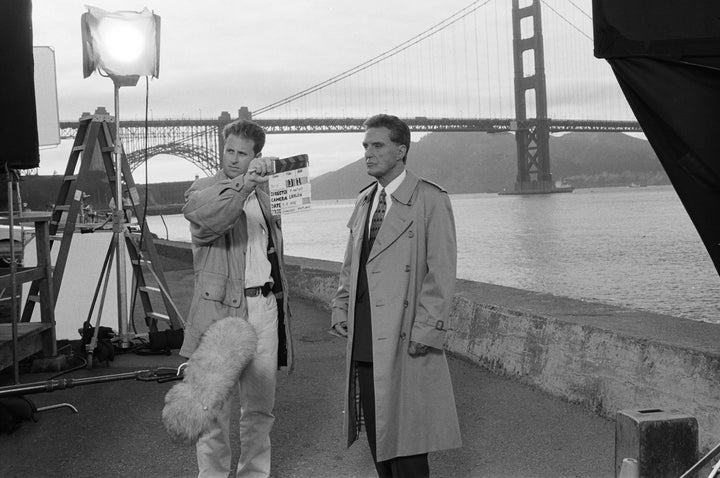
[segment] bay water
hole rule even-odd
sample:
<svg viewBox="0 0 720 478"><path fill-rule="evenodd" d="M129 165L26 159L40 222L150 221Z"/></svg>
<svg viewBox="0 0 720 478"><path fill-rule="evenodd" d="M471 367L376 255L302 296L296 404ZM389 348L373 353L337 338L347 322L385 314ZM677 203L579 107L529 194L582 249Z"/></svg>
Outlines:
<svg viewBox="0 0 720 478"><path fill-rule="evenodd" d="M572 193L523 196L500 196L496 194L464 194L451 196L455 217L458 242L458 277L471 280L661 313L694 320L720 323L720 277L679 199L671 186L579 189ZM282 216L286 255L342 262L348 232L347 225L354 203L354 199L314 201L310 210ZM161 238L189 242L190 236L187 222L182 215L148 216L149 229Z"/></svg>

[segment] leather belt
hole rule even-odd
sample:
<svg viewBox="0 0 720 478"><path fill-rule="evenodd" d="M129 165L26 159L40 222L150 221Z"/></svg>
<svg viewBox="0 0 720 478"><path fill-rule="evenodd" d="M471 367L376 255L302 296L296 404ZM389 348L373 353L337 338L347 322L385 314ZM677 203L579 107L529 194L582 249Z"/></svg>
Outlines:
<svg viewBox="0 0 720 478"><path fill-rule="evenodd" d="M261 286L246 288L244 290L244 295L247 297L255 297L261 295L265 297L269 295L272 290L272 284L268 282Z"/></svg>

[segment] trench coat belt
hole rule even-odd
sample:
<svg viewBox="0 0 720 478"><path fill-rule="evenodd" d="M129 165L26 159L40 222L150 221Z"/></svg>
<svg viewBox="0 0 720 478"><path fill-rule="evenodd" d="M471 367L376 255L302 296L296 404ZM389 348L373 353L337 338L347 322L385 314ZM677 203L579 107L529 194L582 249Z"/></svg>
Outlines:
<svg viewBox="0 0 720 478"><path fill-rule="evenodd" d="M244 295L247 297L255 297L261 295L265 297L269 295L272 290L272 283L268 282L260 286L252 287L244 289Z"/></svg>

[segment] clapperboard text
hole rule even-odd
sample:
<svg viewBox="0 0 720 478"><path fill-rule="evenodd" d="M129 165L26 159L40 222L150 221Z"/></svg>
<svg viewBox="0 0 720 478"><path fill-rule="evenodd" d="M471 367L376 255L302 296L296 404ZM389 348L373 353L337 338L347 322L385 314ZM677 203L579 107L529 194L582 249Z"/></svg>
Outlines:
<svg viewBox="0 0 720 478"><path fill-rule="evenodd" d="M308 156L304 154L274 161L275 174L270 177L269 184L271 207L272 215L280 215L309 209L311 202L311 189L309 179Z"/></svg>

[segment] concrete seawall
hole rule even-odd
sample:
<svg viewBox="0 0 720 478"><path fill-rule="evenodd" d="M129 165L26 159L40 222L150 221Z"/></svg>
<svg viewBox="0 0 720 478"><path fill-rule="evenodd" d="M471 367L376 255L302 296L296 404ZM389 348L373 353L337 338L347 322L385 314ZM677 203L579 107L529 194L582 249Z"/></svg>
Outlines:
<svg viewBox="0 0 720 478"><path fill-rule="evenodd" d="M584 406L603 416L614 417L617 411L628 409L676 409L695 417L698 421L700 448L704 451L720 442L720 325L699 322L646 312L458 279L446 348L449 352L495 372L534 386L562 399ZM340 263L304 258L286 257L292 294L311 298L328 308L337 284ZM190 247L187 243L158 240L155 245L162 256L192 262Z"/></svg>

